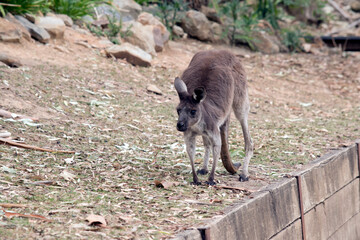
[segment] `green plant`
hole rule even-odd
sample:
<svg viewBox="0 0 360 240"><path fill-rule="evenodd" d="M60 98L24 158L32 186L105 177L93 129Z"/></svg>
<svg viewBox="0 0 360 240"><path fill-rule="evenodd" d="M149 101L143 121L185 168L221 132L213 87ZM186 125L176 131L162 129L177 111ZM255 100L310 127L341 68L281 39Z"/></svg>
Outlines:
<svg viewBox="0 0 360 240"><path fill-rule="evenodd" d="M39 11L45 11L49 8L50 4L48 0L5 0L0 3L0 12L4 17L7 12L9 12L15 14L36 13Z"/></svg>
<svg viewBox="0 0 360 240"><path fill-rule="evenodd" d="M178 11L184 10L188 7L184 0L165 0L163 1L157 1L157 3L159 10L156 15L158 15L161 19L163 23L170 33L172 33L172 28L175 24L178 19L178 14L177 16Z"/></svg>
<svg viewBox="0 0 360 240"><path fill-rule="evenodd" d="M111 3L111 1L95 0L51 0L51 8L54 12L67 15L74 19L78 19L84 16L92 13L93 11L94 6L95 6L102 3L109 4Z"/></svg>
<svg viewBox="0 0 360 240"><path fill-rule="evenodd" d="M133 25L128 26L126 30L125 31L121 31L123 27L122 20L118 21L117 21L116 17L107 15L107 18L109 23L106 29L102 29L101 27L90 25L92 24L87 24L87 28L90 29L88 30L97 36L106 36L111 42L115 44L119 44L118 36L120 35L123 38L130 35L131 34L130 30L132 26Z"/></svg>
<svg viewBox="0 0 360 240"><path fill-rule="evenodd" d="M150 0L136 0L134 1L141 5L147 5L151 2L154 2Z"/></svg>
<svg viewBox="0 0 360 240"><path fill-rule="evenodd" d="M304 37L304 33L298 28L292 29L285 28L281 30L281 34L282 42L289 50L291 52L298 52L303 50L302 47L302 43L300 39Z"/></svg>
<svg viewBox="0 0 360 240"><path fill-rule="evenodd" d="M235 45L236 42L240 40L240 41L248 43L251 48L253 48L252 43L252 36L251 38L252 31L256 30L256 25L258 21L256 12L253 12L246 3L239 0L231 0L221 7L222 14L232 17L231 18L231 24L227 27L226 31L232 45Z"/></svg>
<svg viewBox="0 0 360 240"><path fill-rule="evenodd" d="M267 19L274 29L280 29L279 24L278 26L279 14L279 5L281 2L281 0L258 0L258 3L255 10L257 14L260 19Z"/></svg>

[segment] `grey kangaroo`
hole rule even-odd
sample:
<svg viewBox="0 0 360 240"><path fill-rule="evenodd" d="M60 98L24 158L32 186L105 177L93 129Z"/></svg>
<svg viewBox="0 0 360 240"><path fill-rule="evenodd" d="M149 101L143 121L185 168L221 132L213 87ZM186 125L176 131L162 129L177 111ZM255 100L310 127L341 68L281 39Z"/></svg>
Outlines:
<svg viewBox="0 0 360 240"><path fill-rule="evenodd" d="M247 120L250 107L248 97L247 82L244 70L238 58L228 51L220 50L212 50L210 51L203 51L195 54L188 67L183 73L181 78L177 77L174 82L174 86L179 96L180 102L177 108L178 115L177 130L183 132L187 151L191 163L193 179L193 184L197 185L201 184L198 179L197 173L204 175L208 173L208 166L210 150L212 150L213 158L212 168L206 184L215 186L214 177L217 162L220 155L224 166L229 173L235 174L241 165L240 163L233 164L230 158L228 147L228 131L230 119L231 109L232 108L241 125L245 143L245 158L239 181L248 181L248 165L253 153L253 145L249 131ZM198 135L202 135L205 150L203 167L196 172L194 164L196 137Z"/></svg>

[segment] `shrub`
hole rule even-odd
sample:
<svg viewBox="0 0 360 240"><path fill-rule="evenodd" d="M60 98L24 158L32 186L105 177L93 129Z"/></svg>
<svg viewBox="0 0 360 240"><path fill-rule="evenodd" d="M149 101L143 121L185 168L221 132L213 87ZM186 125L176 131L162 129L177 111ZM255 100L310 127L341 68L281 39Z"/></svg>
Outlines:
<svg viewBox="0 0 360 240"><path fill-rule="evenodd" d="M52 4L51 3L51 8L54 12L67 15L74 19L78 19L84 16L92 13L93 11L94 6L99 5L97 4L105 3L110 4L111 2L112 1L92 0L51 0Z"/></svg>
<svg viewBox="0 0 360 240"><path fill-rule="evenodd" d="M35 13L40 11L44 12L48 11L50 4L48 0L3 0L0 4L0 11L3 16L8 12L15 14Z"/></svg>

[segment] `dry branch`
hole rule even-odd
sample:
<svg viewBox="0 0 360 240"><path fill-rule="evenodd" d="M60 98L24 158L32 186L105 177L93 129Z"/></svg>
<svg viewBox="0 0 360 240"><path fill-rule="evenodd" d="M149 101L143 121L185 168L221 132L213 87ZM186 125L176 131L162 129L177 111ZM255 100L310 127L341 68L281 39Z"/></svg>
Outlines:
<svg viewBox="0 0 360 240"><path fill-rule="evenodd" d="M4 143L5 144L22 148L35 150L38 151L48 152L57 153L66 153L73 154L76 152L74 151L69 151L59 150L47 149L39 147L29 145L15 142L11 140L0 138L0 143Z"/></svg>
<svg viewBox="0 0 360 240"><path fill-rule="evenodd" d="M255 191L246 188L236 187L231 186L219 185L220 186L215 186L215 188L222 189L239 190L237 191L249 192L251 193Z"/></svg>
<svg viewBox="0 0 360 240"><path fill-rule="evenodd" d="M19 204L7 203L0 203L0 207L7 208L26 208L27 206L23 204Z"/></svg>
<svg viewBox="0 0 360 240"><path fill-rule="evenodd" d="M341 16L347 20L351 20L351 17L339 6L336 2L332 0L328 0L328 3L339 12Z"/></svg>

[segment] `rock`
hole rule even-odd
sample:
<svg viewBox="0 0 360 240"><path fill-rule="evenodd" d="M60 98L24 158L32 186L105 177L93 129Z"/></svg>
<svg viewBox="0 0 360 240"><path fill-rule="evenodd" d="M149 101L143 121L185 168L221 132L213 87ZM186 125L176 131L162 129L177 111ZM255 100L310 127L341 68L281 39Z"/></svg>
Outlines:
<svg viewBox="0 0 360 240"><path fill-rule="evenodd" d="M125 34L126 29L130 29L129 30L130 35L124 37L124 40L134 45L139 47L146 52L152 55L152 56L156 56L155 45L153 30L153 27L148 25L142 25L141 23L131 21L133 22L129 22L123 23L123 27L122 30Z"/></svg>
<svg viewBox="0 0 360 240"><path fill-rule="evenodd" d="M5 19L1 18L0 19L0 41L7 42L15 42L19 43L21 38L22 38L22 34L20 30L17 29L16 24L12 23Z"/></svg>
<svg viewBox="0 0 360 240"><path fill-rule="evenodd" d="M268 54L273 54L281 52L279 47L274 41L269 34L264 31L254 31L252 34L252 38L251 43L255 48L257 50L263 53Z"/></svg>
<svg viewBox="0 0 360 240"><path fill-rule="evenodd" d="M129 43L124 43L120 45L116 45L109 47L106 51L106 55L109 57L114 56L115 58L119 58L126 59L126 61L134 65L143 66L143 67L147 67L151 66L151 62L152 58L150 54L147 53L138 47L133 45Z"/></svg>
<svg viewBox="0 0 360 240"><path fill-rule="evenodd" d="M351 2L350 5L352 11L356 12L360 12L360 2L359 0L355 0Z"/></svg>
<svg viewBox="0 0 360 240"><path fill-rule="evenodd" d="M210 28L211 30L210 41L214 43L220 43L229 44L230 41L228 37L224 36L223 32L223 28L219 23L215 22L211 22Z"/></svg>
<svg viewBox="0 0 360 240"><path fill-rule="evenodd" d="M56 39L63 39L64 37L65 28L65 24L63 20L59 18L50 16L45 16L47 17L37 17L35 21L35 25L36 25L43 28L50 34L51 38Z"/></svg>
<svg viewBox="0 0 360 240"><path fill-rule="evenodd" d="M44 43L48 43L50 39L50 35L49 34L45 29L34 24L30 22L22 16L16 15L15 17L30 33L32 37L40 42Z"/></svg>
<svg viewBox="0 0 360 240"><path fill-rule="evenodd" d="M32 23L35 23L36 16L32 14L28 13L27 12L24 16L26 19Z"/></svg>
<svg viewBox="0 0 360 240"><path fill-rule="evenodd" d="M189 10L191 11L186 12L186 16L182 19L182 27L187 34L188 32L189 36L190 36L198 39L204 41L210 40L211 31L210 27L210 23L209 21L203 13L193 10Z"/></svg>
<svg viewBox="0 0 360 240"><path fill-rule="evenodd" d="M180 27L176 25L174 25L172 29L172 33L177 37L182 38L184 35L184 30Z"/></svg>
<svg viewBox="0 0 360 240"><path fill-rule="evenodd" d="M293 16L298 20L307 23L317 23L322 20L321 11L317 11L318 5L316 1L310 1L308 5L306 6L286 6L285 8L288 13Z"/></svg>
<svg viewBox="0 0 360 240"><path fill-rule="evenodd" d="M105 4L101 4L96 7L96 11L101 16L99 17L105 19L107 15L108 16L122 22L135 21L138 17L140 13L142 10L141 6L134 1L132 0L114 0L113 2L112 0L112 5Z"/></svg>
<svg viewBox="0 0 360 240"><path fill-rule="evenodd" d="M200 11L211 21L217 22L217 23L221 24L222 22L215 9L214 8L210 8L203 5L204 6L202 6Z"/></svg>
<svg viewBox="0 0 360 240"><path fill-rule="evenodd" d="M82 19L75 21L79 24L78 25L88 24L92 24L93 21L94 23L94 19L91 17L93 16L87 15L84 16L80 18Z"/></svg>
<svg viewBox="0 0 360 240"><path fill-rule="evenodd" d="M14 27L16 27L17 30L21 32L21 36L25 39L29 41L32 41L31 36L28 30L15 18L12 14L8 13L7 14L5 17L5 19L14 24L15 24ZM4 27L3 25L0 29L6 29L5 25ZM7 23L6 25L8 25Z"/></svg>
<svg viewBox="0 0 360 240"><path fill-rule="evenodd" d="M149 84L146 89L147 89L147 91L160 95L161 95L163 94L161 90L155 85L151 84Z"/></svg>
<svg viewBox="0 0 360 240"><path fill-rule="evenodd" d="M9 66L10 67L15 67L15 68L19 67L23 65L20 60L14 57L10 56L6 54L0 54L0 62L2 62Z"/></svg>
<svg viewBox="0 0 360 240"><path fill-rule="evenodd" d="M142 10L141 6L133 0L113 0L112 5L119 9L123 16L130 16L135 20L137 19L139 15Z"/></svg>
<svg viewBox="0 0 360 240"><path fill-rule="evenodd" d="M61 19L62 19L66 26L71 27L73 26L73 22L72 18L67 15L63 14L56 14L55 16Z"/></svg>
<svg viewBox="0 0 360 240"><path fill-rule="evenodd" d="M164 46L168 41L170 36L170 34L166 27L162 24L160 20L159 20L151 14L150 13L142 12L138 17L137 21L146 26L151 26L153 29L154 40L155 46L155 50L156 52L160 52L163 50Z"/></svg>
<svg viewBox="0 0 360 240"><path fill-rule="evenodd" d="M100 17L100 19L107 19L107 15L110 19L115 19L116 21L120 21L120 20L124 22L130 21L134 21L135 20L131 15L127 15L127 12L123 13L118 10L113 6L106 4L101 4L96 7L96 10Z"/></svg>

